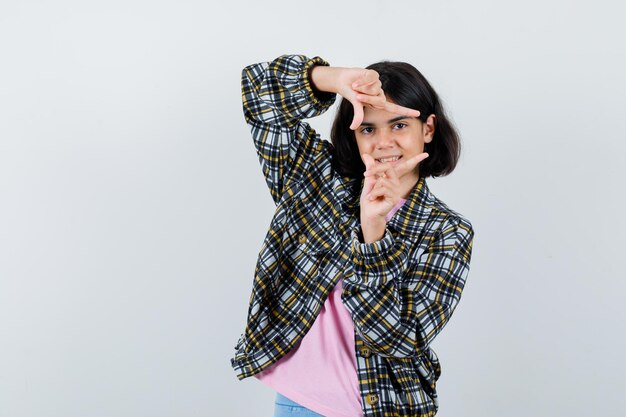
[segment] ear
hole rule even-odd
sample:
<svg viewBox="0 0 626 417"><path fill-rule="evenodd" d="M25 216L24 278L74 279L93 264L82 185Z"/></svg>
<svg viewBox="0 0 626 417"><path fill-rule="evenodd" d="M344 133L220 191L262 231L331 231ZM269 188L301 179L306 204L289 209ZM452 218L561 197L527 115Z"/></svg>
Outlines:
<svg viewBox="0 0 626 417"><path fill-rule="evenodd" d="M436 117L434 114L430 114L432 115L429 115L425 123L422 124L424 140L425 143L430 143L433 139L436 127Z"/></svg>

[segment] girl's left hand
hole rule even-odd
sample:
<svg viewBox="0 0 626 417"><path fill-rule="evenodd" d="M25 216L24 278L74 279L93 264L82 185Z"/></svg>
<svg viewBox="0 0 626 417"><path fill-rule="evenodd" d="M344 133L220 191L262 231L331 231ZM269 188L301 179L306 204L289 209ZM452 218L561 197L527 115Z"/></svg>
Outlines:
<svg viewBox="0 0 626 417"><path fill-rule="evenodd" d="M385 217L398 202L402 196L400 177L416 168L418 164L429 155L426 153L422 153L413 157L394 166L390 163L377 164L372 156L368 154L363 154L362 157L366 167L364 183L362 193L360 198L361 214L361 220L362 224L376 222Z"/></svg>

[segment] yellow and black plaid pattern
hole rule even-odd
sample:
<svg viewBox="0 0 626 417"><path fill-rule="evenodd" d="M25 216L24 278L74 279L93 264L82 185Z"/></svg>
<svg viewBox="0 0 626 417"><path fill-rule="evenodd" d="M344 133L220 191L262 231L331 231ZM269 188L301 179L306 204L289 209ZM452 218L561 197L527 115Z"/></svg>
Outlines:
<svg viewBox="0 0 626 417"><path fill-rule="evenodd" d="M242 73L242 95L245 118L250 127L264 176L277 207L259 255L250 300L246 328L236 345L231 363L239 379L254 375L277 361L298 344L312 325L328 295L339 279L344 278L342 301L351 314L355 325L355 352L364 417L400 416L433 416L438 408L436 382L441 372L438 358L429 345L449 320L459 301L468 274L474 233L470 222L431 194L423 177L418 181L407 201L388 223L383 239L369 244L359 242L359 188L363 181L339 176L332 168L333 144L324 140L303 120L323 113L335 100L335 95L316 96L309 83L308 70L314 65L329 65L319 57L309 59L301 55L284 55L271 62L247 66Z"/></svg>

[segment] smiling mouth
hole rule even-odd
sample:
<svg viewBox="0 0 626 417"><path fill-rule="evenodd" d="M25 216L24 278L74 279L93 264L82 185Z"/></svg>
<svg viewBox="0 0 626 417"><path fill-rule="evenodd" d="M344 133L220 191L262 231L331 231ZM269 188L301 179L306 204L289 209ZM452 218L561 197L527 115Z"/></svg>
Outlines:
<svg viewBox="0 0 626 417"><path fill-rule="evenodd" d="M385 158L375 159L376 162L381 163L393 162L398 160L403 157L401 155L399 156L387 157Z"/></svg>

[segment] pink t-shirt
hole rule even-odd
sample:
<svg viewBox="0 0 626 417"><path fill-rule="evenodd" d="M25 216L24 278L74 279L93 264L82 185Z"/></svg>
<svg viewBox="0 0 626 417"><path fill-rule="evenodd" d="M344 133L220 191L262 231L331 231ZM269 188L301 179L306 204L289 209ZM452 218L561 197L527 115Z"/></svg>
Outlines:
<svg viewBox="0 0 626 417"><path fill-rule="evenodd" d="M293 401L313 411L328 417L359 417L363 416L361 399L357 374L354 335L354 327L351 315L341 301L343 278L341 278L327 298L311 328L299 344L276 363L255 376L264 383ZM386 222L393 216L406 200L401 198L398 204L386 215Z"/></svg>

